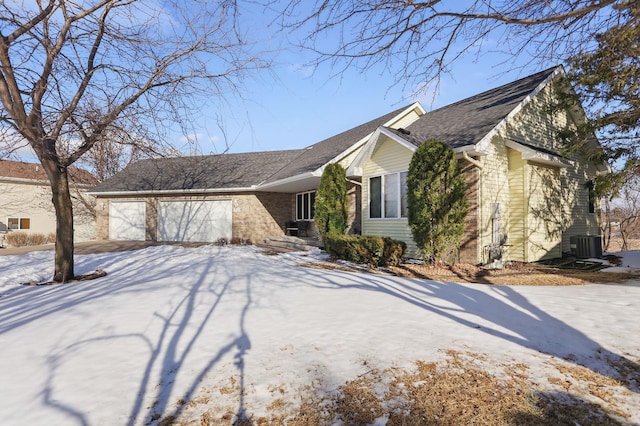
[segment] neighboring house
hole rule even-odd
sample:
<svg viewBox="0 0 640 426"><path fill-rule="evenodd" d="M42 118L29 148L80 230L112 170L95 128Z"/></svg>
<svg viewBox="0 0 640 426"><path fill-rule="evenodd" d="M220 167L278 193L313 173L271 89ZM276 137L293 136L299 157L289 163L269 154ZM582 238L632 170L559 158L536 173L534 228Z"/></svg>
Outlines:
<svg viewBox="0 0 640 426"><path fill-rule="evenodd" d="M457 154L469 186L470 210L460 260L473 263L488 263L500 250L506 260L531 261L560 256L571 248L570 237L578 235L600 235L599 220L594 200L590 196L589 184L595 175L607 171L605 166L563 156L559 151L558 131L573 127L585 117L580 107L554 114L544 112L556 96L556 80L565 78L562 68L558 66L428 113L416 103L300 150L141 160L90 191L97 199L98 238L173 241L215 241L219 238L256 241L286 232L285 223L292 220L313 222L315 192L325 165L339 161L347 170L351 208L349 232L393 237L408 242L410 254L417 255L406 218L406 174L412 154L420 143L429 138L435 138L449 144Z"/></svg>
<svg viewBox="0 0 640 426"><path fill-rule="evenodd" d="M47 234L56 232L56 222L51 191L48 179L42 166L38 164L6 160L0 160L0 233L16 231L23 231L29 233ZM74 207L74 221L75 239L81 241L95 238L95 219L87 206L93 201L85 194L87 189L95 186L98 182L89 172L71 167L72 192Z"/></svg>

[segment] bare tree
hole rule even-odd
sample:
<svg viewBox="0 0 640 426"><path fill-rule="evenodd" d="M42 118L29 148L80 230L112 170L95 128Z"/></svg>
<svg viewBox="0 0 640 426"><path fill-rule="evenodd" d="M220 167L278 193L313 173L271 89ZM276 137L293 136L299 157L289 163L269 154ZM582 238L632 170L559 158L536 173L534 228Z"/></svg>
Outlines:
<svg viewBox="0 0 640 426"><path fill-rule="evenodd" d="M238 10L235 2L180 1L150 2L139 0L36 0L32 2L0 1L0 122L24 138L36 154L50 181L57 221L54 280L60 282L74 278L73 215L67 168L93 149L117 126L131 128L140 125L153 130L159 142L169 133L170 123L183 123L198 96L223 97L250 71L267 66L246 42L238 24Z"/></svg>
<svg viewBox="0 0 640 426"><path fill-rule="evenodd" d="M307 4L301 0L291 0L285 13L285 28L307 31L301 45L317 54L316 64L329 61L339 73L353 66L364 71L378 64L396 75L396 82L423 88L425 83L437 80L465 53L480 54L494 49L506 54L541 62L560 61L585 48L593 41L595 34L619 23L625 10L632 2L624 0L520 0L506 1L488 0L454 1L429 0L423 1L389 0L369 0L336 2L316 1L311 13L301 19L296 19L296 14L307 12ZM493 39L495 47L486 47L487 41Z"/></svg>
<svg viewBox="0 0 640 426"><path fill-rule="evenodd" d="M613 209L613 214L617 219L619 223L619 230L622 241L621 251L631 250L630 241L631 238L637 238L640 227L640 177L635 176L625 183L622 187L619 194L618 205Z"/></svg>

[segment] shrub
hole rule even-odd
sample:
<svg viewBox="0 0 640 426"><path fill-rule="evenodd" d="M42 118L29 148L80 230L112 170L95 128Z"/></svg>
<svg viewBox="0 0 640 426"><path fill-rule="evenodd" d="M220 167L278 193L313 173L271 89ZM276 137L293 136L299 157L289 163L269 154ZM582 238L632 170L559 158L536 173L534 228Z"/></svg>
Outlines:
<svg viewBox="0 0 640 426"><path fill-rule="evenodd" d="M347 226L348 214L348 194L345 169L338 163L331 163L325 167L318 187L316 192L315 205L315 214L314 219L318 232L323 235L332 234L344 234Z"/></svg>
<svg viewBox="0 0 640 426"><path fill-rule="evenodd" d="M421 144L412 156L407 179L408 213L408 222L411 229L413 238L423 256L432 261L442 261L448 258L455 260L465 229L465 218L468 212L467 187L454 153L451 147L434 139L430 139Z"/></svg>
<svg viewBox="0 0 640 426"><path fill-rule="evenodd" d="M382 266L397 265L400 261L406 250L406 245L404 242L388 238L373 236L349 235L344 235L330 234L323 237L324 248L330 255L336 258L357 263L368 264L372 266Z"/></svg>
<svg viewBox="0 0 640 426"><path fill-rule="evenodd" d="M55 241L55 233L50 233L46 235L39 233L29 233L21 231L11 231L5 235L5 240L10 247L15 247L34 246L52 243L56 242Z"/></svg>

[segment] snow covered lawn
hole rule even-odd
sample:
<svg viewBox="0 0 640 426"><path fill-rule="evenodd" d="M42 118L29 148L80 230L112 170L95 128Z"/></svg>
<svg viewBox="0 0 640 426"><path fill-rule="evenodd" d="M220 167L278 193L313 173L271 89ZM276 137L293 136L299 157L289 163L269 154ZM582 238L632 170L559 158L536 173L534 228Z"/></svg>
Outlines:
<svg viewBox="0 0 640 426"><path fill-rule="evenodd" d="M525 363L531 380L545 391L570 394L577 386L565 386L575 378L562 372L578 365L620 384L586 396L591 402L605 407L612 402L624 422L640 424L640 399L638 379L640 356L640 283L550 287L494 286L450 283L302 267L298 264L322 260L297 254L269 256L255 247L243 246L185 248L163 245L133 252L76 256L77 274L104 268L109 275L99 280L44 287L21 287L20 282L45 280L51 275L52 251L0 257L0 422L5 425L82 425L145 424L172 415L197 424L205 410L210 418L232 420L227 413L265 416L277 400L285 400L292 410L300 403L299 390L306 388L320 394L334 394L341 385L375 369L414 368L416 359L428 362L444 360L449 350L478 355L479 362L499 376L501 365Z"/></svg>

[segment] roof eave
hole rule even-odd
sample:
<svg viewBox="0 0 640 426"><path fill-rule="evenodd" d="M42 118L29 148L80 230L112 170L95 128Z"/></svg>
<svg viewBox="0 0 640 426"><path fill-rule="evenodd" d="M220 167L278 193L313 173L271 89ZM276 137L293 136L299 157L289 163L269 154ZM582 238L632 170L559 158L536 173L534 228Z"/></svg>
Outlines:
<svg viewBox="0 0 640 426"><path fill-rule="evenodd" d="M147 196L154 195L168 195L191 194L206 194L217 193L240 192L246 192L257 191L257 186L253 186L249 187L217 188L195 189L160 190L126 191L128 190L110 191L89 191L86 193L97 197L120 196L129 196L133 197L143 195Z"/></svg>
<svg viewBox="0 0 640 426"><path fill-rule="evenodd" d="M509 148L513 149L521 153L523 160L534 162L557 167L567 167L570 165L568 161L564 160L560 157L547 153L541 152L512 140L506 140L504 145Z"/></svg>

